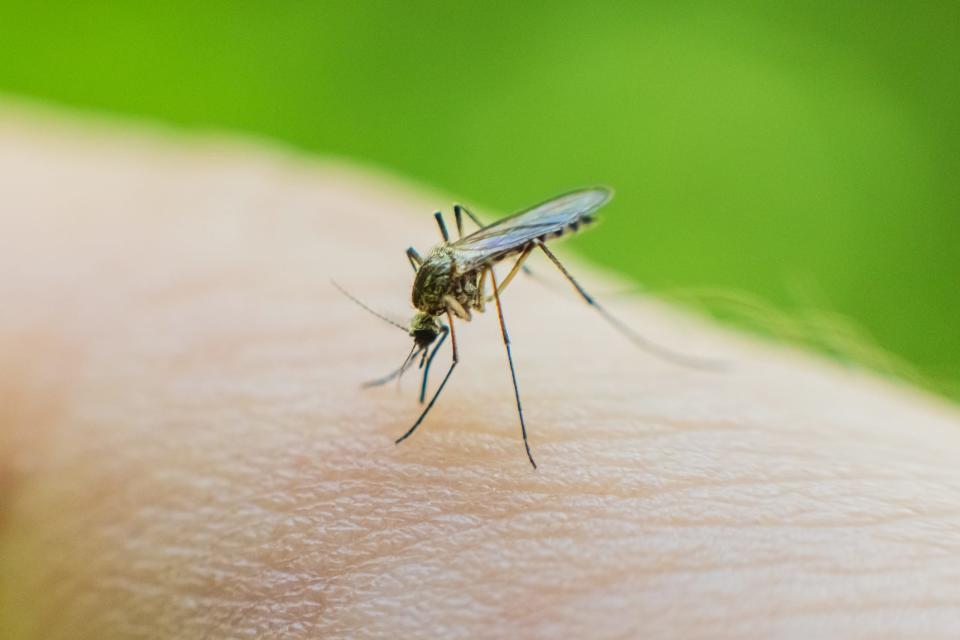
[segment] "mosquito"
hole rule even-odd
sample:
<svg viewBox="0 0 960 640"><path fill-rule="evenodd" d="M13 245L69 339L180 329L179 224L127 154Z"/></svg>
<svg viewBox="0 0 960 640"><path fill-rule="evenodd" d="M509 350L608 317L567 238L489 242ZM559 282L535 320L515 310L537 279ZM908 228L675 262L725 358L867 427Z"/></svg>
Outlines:
<svg viewBox="0 0 960 640"><path fill-rule="evenodd" d="M520 270L529 272L524 263L535 250L543 252L575 289L582 299L617 330L645 351L678 364L707 369L716 368L717 363L680 354L645 339L606 310L585 290L548 247L547 243L596 221L596 212L612 198L612 191L604 187L594 187L566 193L485 226L466 208L458 204L453 209L459 239L451 241L442 213L434 213L442 239L424 258L412 246L405 251L415 274L412 292L412 302L417 311L406 327L374 311L334 283L343 293L369 312L408 332L415 343L399 368L384 377L368 382L363 386L379 386L399 377L418 360L422 373L419 401L424 404L430 366L446 339L450 338L452 354L451 362L440 384L412 426L395 441L397 445L411 436L427 417L460 361L454 320L471 321L473 312L485 312L487 302L494 301L510 372L525 451L531 465L537 468L529 443L508 330L505 322L501 296ZM515 257L512 268L499 283L493 266ZM465 214L480 229L468 235L463 234ZM492 294L487 293L488 280Z"/></svg>

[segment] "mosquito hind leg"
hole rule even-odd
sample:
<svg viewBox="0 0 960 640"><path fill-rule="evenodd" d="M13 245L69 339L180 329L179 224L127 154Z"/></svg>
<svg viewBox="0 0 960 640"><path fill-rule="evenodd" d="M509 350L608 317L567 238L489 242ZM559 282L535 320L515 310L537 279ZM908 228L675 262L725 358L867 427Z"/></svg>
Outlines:
<svg viewBox="0 0 960 640"><path fill-rule="evenodd" d="M420 425L433 407L442 391L450 378L453 371L459 361L459 356L452 314L448 311L449 333L452 345L452 359L451 364L440 385L425 408L412 426L401 436L394 441L396 445L408 438Z"/></svg>
<svg viewBox="0 0 960 640"><path fill-rule="evenodd" d="M441 334L438 341L432 350L425 362L422 377L419 399L420 404L424 404L427 387L430 367L442 344L443 344L447 337L449 330L445 325L441 325Z"/></svg>
<svg viewBox="0 0 960 640"><path fill-rule="evenodd" d="M699 369L716 370L722 369L724 365L719 361L698 358L678 353L660 345L640 335L627 325L611 314L592 297L584 289L541 240L534 241L574 287L587 304L594 308L605 320L638 347L647 352L664 360L680 365Z"/></svg>
<svg viewBox="0 0 960 640"><path fill-rule="evenodd" d="M505 347L512 379L517 409L520 422L524 446L529 460L534 469L538 469L532 455L528 440L514 365L511 352L510 341L504 318L495 275L490 268L490 275L492 282L497 309L499 322Z"/></svg>

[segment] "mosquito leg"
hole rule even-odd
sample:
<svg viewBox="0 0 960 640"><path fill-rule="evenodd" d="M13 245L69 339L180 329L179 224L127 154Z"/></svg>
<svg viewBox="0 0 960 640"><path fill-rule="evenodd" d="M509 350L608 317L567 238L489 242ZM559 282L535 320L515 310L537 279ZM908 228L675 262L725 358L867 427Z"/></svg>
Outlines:
<svg viewBox="0 0 960 640"><path fill-rule="evenodd" d="M460 237L463 237L462 222L462 215L465 213L478 228L483 228L484 226L477 216L470 211L465 207L459 204L454 204L454 212L458 230ZM528 266L523 266L522 269L525 275L532 276L534 275L532 270ZM508 276L509 278L513 276Z"/></svg>
<svg viewBox="0 0 960 640"><path fill-rule="evenodd" d="M574 287L583 299L591 306L611 325L641 349L664 360L681 365L701 369L718 370L724 368L724 364L718 361L698 358L678 353L651 341L637 333L627 325L611 314L587 293L542 241L534 241Z"/></svg>
<svg viewBox="0 0 960 640"><path fill-rule="evenodd" d="M490 268L490 276L493 284L494 296L496 303L500 326L510 369L515 396L517 409L522 432L524 446L529 460L535 470L537 467L529 446L516 375L512 355L509 336L506 328L497 284L495 275Z"/></svg>
<svg viewBox="0 0 960 640"><path fill-rule="evenodd" d="M475 305L478 311L482 314L485 310L486 297L485 293L486 281L490 268L486 268L481 274L477 291L477 299Z"/></svg>
<svg viewBox="0 0 960 640"><path fill-rule="evenodd" d="M445 294L442 299L448 310L458 317L466 321L472 320L472 315L469 309L464 307L452 294Z"/></svg>
<svg viewBox="0 0 960 640"><path fill-rule="evenodd" d="M434 405L450 377L459 360L459 356L456 337L455 335L453 318L451 313L447 311L452 348L452 362L440 385L425 408L416 421L404 434L394 442L398 444L413 434L423 421Z"/></svg>
<svg viewBox="0 0 960 640"><path fill-rule="evenodd" d="M441 212L437 211L434 215L438 225L444 242L449 242L449 235Z"/></svg>
<svg viewBox="0 0 960 640"><path fill-rule="evenodd" d="M419 400L420 404L424 404L430 367L441 346L446 339L449 332L446 326L441 326L441 334L438 341L426 361L423 372Z"/></svg>
<svg viewBox="0 0 960 640"><path fill-rule="evenodd" d="M455 204L454 207L455 222L457 227L458 233L458 238L462 238L464 234L462 216L462 208L460 204Z"/></svg>
<svg viewBox="0 0 960 640"><path fill-rule="evenodd" d="M411 265L415 273L419 270L420 264L422 266L423 260L419 254L414 247L409 247L406 251L407 258Z"/></svg>
<svg viewBox="0 0 960 640"><path fill-rule="evenodd" d="M529 256L536 245L534 243L530 243L519 256L511 270L497 288L497 293L502 294L519 270L524 268L524 262Z"/></svg>
<svg viewBox="0 0 960 640"><path fill-rule="evenodd" d="M476 216L465 207L459 204L454 204L454 212L457 226L460 237L463 237L463 231L462 214L466 214L478 228L482 228L484 226Z"/></svg>

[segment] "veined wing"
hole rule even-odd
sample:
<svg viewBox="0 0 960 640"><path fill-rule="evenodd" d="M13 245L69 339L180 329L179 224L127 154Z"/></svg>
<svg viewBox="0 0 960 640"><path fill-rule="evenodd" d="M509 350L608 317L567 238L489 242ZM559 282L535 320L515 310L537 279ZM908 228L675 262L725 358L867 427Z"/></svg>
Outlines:
<svg viewBox="0 0 960 640"><path fill-rule="evenodd" d="M612 198L612 190L600 187L571 192L557 197L523 211L497 221L451 244L455 252L455 258L460 272L465 273L473 270L484 264L495 262L517 252L534 239L546 239L563 235L567 230L576 231L580 224L592 223L594 212Z"/></svg>

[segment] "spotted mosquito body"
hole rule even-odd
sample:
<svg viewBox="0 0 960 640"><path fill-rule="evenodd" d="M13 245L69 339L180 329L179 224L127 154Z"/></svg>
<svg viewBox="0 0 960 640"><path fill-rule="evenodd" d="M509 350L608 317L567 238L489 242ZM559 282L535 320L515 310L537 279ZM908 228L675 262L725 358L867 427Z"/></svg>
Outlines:
<svg viewBox="0 0 960 640"><path fill-rule="evenodd" d="M714 368L716 363L692 358L670 351L643 338L610 314L585 291L547 246L548 241L579 230L595 220L596 211L613 197L607 188L592 188L567 193L486 226L464 207L456 205L454 211L459 238L452 242L441 213L435 214L443 241L423 257L412 247L407 250L406 255L415 272L411 298L416 311L409 324L408 332L415 342L413 348L401 367L392 373L367 385L378 385L398 377L420 357L422 372L420 403L425 401L430 366L440 347L449 335L452 354L451 363L440 384L413 425L396 440L398 444L414 433L432 409L459 362L459 353L454 320L470 321L474 311L483 313L491 299L495 304L511 375L524 446L531 465L537 468L529 444L513 359L500 296L519 271L529 272L524 263L534 250L542 251L589 305L593 307L615 328L640 347L653 354L676 363L701 368ZM493 269L496 264L515 256L514 264L502 281L498 281ZM465 213L480 229L464 236L463 222ZM353 300L376 315L396 326L395 322L373 311L348 294ZM492 293L488 295L485 288L489 279Z"/></svg>

